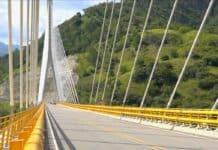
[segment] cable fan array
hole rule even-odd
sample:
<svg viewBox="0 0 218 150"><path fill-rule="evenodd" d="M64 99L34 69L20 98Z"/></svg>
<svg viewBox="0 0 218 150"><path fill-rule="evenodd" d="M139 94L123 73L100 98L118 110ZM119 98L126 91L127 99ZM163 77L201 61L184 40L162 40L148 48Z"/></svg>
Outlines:
<svg viewBox="0 0 218 150"><path fill-rule="evenodd" d="M102 81L102 74L105 61L105 55L108 50L108 36L111 31L111 21L113 17L114 8L115 0L112 3L112 8L108 26L107 33L105 40L105 46L106 47L102 48L103 39L103 35L105 31L105 22L108 11L108 6L110 2L106 1L105 6L105 10L104 15L98 48L98 52L95 69L92 85L92 89L90 95L89 103L95 103L99 101L104 101L105 97L105 93L107 86L109 73L111 69L111 65L114 54L114 50L116 46L117 38L119 30L120 22L122 15L123 8L125 1L121 0L120 5L120 9L116 27L114 35L114 38L111 50L110 49L109 62L107 68L105 80L103 80L104 84L101 98L99 100L100 94L101 89L100 84ZM171 11L161 42L157 52L153 66L149 76L141 102L140 107L146 106L148 101L147 97L150 86L155 73L160 56L161 53L166 40L167 35L177 7L179 0L175 0L173 5ZM175 93L180 83L192 54L200 35L214 3L214 0L210 0L209 3L198 30L193 41L187 57L186 56L185 62L180 73L177 81L166 106L168 108L170 108L174 97L175 97ZM130 87L135 70L137 61L140 54L143 37L145 36L147 27L149 23L149 19L152 20L151 16L151 12L154 1L150 0L150 2L147 11L145 20L144 25L141 32L141 37L139 41L134 59L133 65L131 66L131 70L129 78L124 97L123 96L122 106L125 106L127 98L129 93ZM121 54L116 72L116 73L110 100L110 104L112 105L115 97L115 93L117 88L118 81L120 77L120 70L126 49L126 46L134 14L136 7L136 0L133 0L132 8L128 24ZM99 65L100 63L99 75L96 83L96 75L98 71ZM212 109L216 108L218 104L218 98L217 100ZM101 52L103 58L100 60ZM94 94L95 92L95 96L93 96Z"/></svg>

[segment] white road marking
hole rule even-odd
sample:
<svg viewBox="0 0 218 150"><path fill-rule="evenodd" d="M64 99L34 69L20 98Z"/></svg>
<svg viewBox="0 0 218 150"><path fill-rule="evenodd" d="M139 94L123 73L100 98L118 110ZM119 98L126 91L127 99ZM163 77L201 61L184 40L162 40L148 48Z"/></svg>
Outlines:
<svg viewBox="0 0 218 150"><path fill-rule="evenodd" d="M48 122L48 124L50 131L53 141L55 148L55 150L59 150L56 139L54 135L54 133L51 125L50 118L49 119L48 114L46 110L46 118Z"/></svg>

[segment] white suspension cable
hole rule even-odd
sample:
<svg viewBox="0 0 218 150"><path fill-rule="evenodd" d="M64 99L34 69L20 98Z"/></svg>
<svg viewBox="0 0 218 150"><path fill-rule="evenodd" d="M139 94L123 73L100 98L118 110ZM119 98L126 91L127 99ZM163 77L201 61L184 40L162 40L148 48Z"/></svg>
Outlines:
<svg viewBox="0 0 218 150"><path fill-rule="evenodd" d="M149 78L145 91L143 97L141 101L140 107L143 107L145 100L146 97L148 92L149 86L150 88L151 81L153 77L154 73L156 69L156 68L160 55L161 52L166 38L168 31L169 28L174 14L178 1L179 0L175 0L174 5L173 3L173 8L172 8L170 16L165 30L164 33L160 46L158 50L158 52L156 56L154 64L150 75Z"/></svg>
<svg viewBox="0 0 218 150"><path fill-rule="evenodd" d="M174 89L167 104L167 108L169 108L171 105L173 99L175 95L175 93L183 76L184 72L191 57L193 51L197 42L201 32L203 28L207 18L212 7L214 2L214 0L211 0L209 4L203 19L201 23L200 27L196 35L190 50L187 57L181 72L178 79Z"/></svg>
<svg viewBox="0 0 218 150"><path fill-rule="evenodd" d="M76 103L80 104L78 103L80 103L77 92L74 81L75 80L71 80L71 84L72 86L73 92L76 98ZM70 73L71 73L71 72L70 71Z"/></svg>
<svg viewBox="0 0 218 150"><path fill-rule="evenodd" d="M106 53L107 49L109 36L110 34L112 21L113 17L115 2L115 0L113 0L112 8L111 11L109 24L107 33L106 38L105 45L102 58L101 66L100 68L100 72L97 84L97 88L95 98L95 102L97 101L99 92L100 85L103 71L105 58ZM103 100L102 98L101 100Z"/></svg>
<svg viewBox="0 0 218 150"><path fill-rule="evenodd" d="M76 99L73 89L71 82L71 80L68 74L70 74L69 70L65 70L67 69L63 70L65 71L66 77L66 84L68 89L65 90L68 91L67 101L70 99L68 98L72 98L73 102L76 102ZM64 60L65 65L66 67L67 60L65 57Z"/></svg>
<svg viewBox="0 0 218 150"><path fill-rule="evenodd" d="M49 70L51 74L51 70L52 71L52 75L54 83L53 85L55 85L54 87L55 92L58 92L58 87L59 88L56 81L57 81L57 77L55 76L54 63L55 63L53 60L54 54L51 52L53 48L52 45L52 39L51 30L53 26L52 19L53 18L52 11L53 5L52 0L47 0L47 16L46 27L44 37L44 42L42 58L41 69L39 86L38 97L38 103L40 103L44 100L45 92L45 86L46 80L48 76ZM58 96L56 95L58 98L59 96L59 92L58 94Z"/></svg>
<svg viewBox="0 0 218 150"><path fill-rule="evenodd" d="M131 71L128 83L125 94L123 101L123 106L125 105L129 90L132 79L134 72L136 64L138 59L139 53L140 52L143 39L145 30L146 30L148 22L150 16L151 8L152 10L153 0L151 0L149 6L147 14L144 25L141 35L140 42L139 42L136 54L133 65Z"/></svg>
<svg viewBox="0 0 218 150"><path fill-rule="evenodd" d="M72 92L73 92L72 95L75 101L75 103L79 103L79 100L78 95L76 90L74 81L71 75L73 74L71 73L69 64L66 59L67 55L66 57L66 53L64 49L63 42L64 41L60 40L61 44L59 45L62 45L63 53L65 61L64 60L65 64L65 65L68 75L67 77L69 81L69 85ZM61 36L59 33L60 38L61 40ZM60 33L58 29L57 27L58 32Z"/></svg>
<svg viewBox="0 0 218 150"><path fill-rule="evenodd" d="M111 67L112 60L113 56L116 43L118 31L119 29L120 21L122 13L123 8L123 4L124 0L121 0L121 4L120 9L118 20L116 27L115 34L113 42L113 44L110 57L109 62L109 64L107 70L106 78L104 84L103 92L102 97L101 99L104 100L106 90L108 79L109 74Z"/></svg>
<svg viewBox="0 0 218 150"><path fill-rule="evenodd" d="M35 56L34 63L34 105L38 104L37 103L37 94L38 80L37 76L38 72L37 70L38 64L38 40L39 24L39 5L40 1L36 0L35 3L36 3L35 14L35 53L34 58Z"/></svg>
<svg viewBox="0 0 218 150"><path fill-rule="evenodd" d="M73 94L71 94L73 93L69 91L68 95L67 96L67 102L70 102L75 104L76 102Z"/></svg>
<svg viewBox="0 0 218 150"><path fill-rule="evenodd" d="M27 43L26 48L26 82L25 91L26 91L25 94L26 92L25 101L26 105L25 103L26 110L28 108L29 104L29 0L27 0L27 32L26 30L27 34L27 38L26 43Z"/></svg>
<svg viewBox="0 0 218 150"><path fill-rule="evenodd" d="M216 101L212 107L212 110L215 110L217 107L218 103L218 99L217 97Z"/></svg>
<svg viewBox="0 0 218 150"><path fill-rule="evenodd" d="M24 89L23 82L23 78L24 80L23 75L23 0L20 0L20 110L24 109L23 108L23 87Z"/></svg>
<svg viewBox="0 0 218 150"><path fill-rule="evenodd" d="M34 78L33 79L34 74L33 71L33 67L34 51L34 43L35 45L34 38L34 27L35 21L34 23L35 10L34 12L35 8L35 5L34 0L32 0L31 3L31 40L30 45L31 43L30 48L31 46L30 51L30 81L29 79L30 85L30 90L29 88L30 92L29 91L30 95L30 103L32 106L33 102L33 86L34 86L33 82Z"/></svg>
<svg viewBox="0 0 218 150"><path fill-rule="evenodd" d="M57 46L54 45L58 43L57 38L57 36L52 34L54 34L54 32L50 32L52 33L51 36L51 52L52 56L51 60L52 59L54 75L57 87L57 89L59 100L63 101L64 99L64 91L61 89L63 89L61 76L62 71L59 69L61 69L60 64L60 62L58 62L58 58L57 51L59 51L55 49L57 49Z"/></svg>
<svg viewBox="0 0 218 150"><path fill-rule="evenodd" d="M65 86L64 79L65 79L63 75L64 72L63 67L63 54L61 49L63 49L59 42L60 42L59 32L55 29L51 30L51 48L52 60L55 78L57 86L58 93L59 99L59 100L64 101L66 100L65 97L66 90L64 89L66 85Z"/></svg>
<svg viewBox="0 0 218 150"><path fill-rule="evenodd" d="M68 97L71 97L74 103L76 103L77 99L76 101L76 97L74 93L74 89L73 89L70 77L71 73L69 69L68 71L68 67L66 71L65 69L65 74L67 75L67 79L65 80L67 80L67 84L69 93L68 92ZM64 58L65 63L65 67L66 66L68 62L67 63L67 58Z"/></svg>
<svg viewBox="0 0 218 150"><path fill-rule="evenodd" d="M57 88L58 86L59 99L63 101L67 101L70 95L73 100L75 103L79 103L79 100L76 91L74 83L70 69L66 56L62 40L61 41L61 36L59 31L58 28L54 28L52 31L52 54L52 60L54 68L54 73L56 80Z"/></svg>
<svg viewBox="0 0 218 150"><path fill-rule="evenodd" d="M69 96L72 97L73 102L76 103L77 103L77 99L73 88L72 85L72 83L70 83L69 86L70 90L69 91ZM71 79L67 79L69 80ZM71 82L72 81L70 81L70 82Z"/></svg>
<svg viewBox="0 0 218 150"><path fill-rule="evenodd" d="M79 103L79 100L78 95L76 90L74 81L72 77L72 73L70 69L69 63L67 61L66 63L66 69L68 70L69 74L69 78L71 90L73 93L74 98L75 96L75 103ZM66 58L66 54L64 50L64 54Z"/></svg>
<svg viewBox="0 0 218 150"><path fill-rule="evenodd" d="M131 14L127 30L124 43L121 55L119 64L118 69L116 75L116 77L112 93L110 103L112 104L114 97L115 92L117 87L117 84L119 76L120 70L124 55L126 47L128 37L130 29L132 23L133 15L135 10L136 0L134 0L131 12Z"/></svg>
<svg viewBox="0 0 218 150"><path fill-rule="evenodd" d="M57 91L56 80L54 75L54 71L53 68L54 68L52 64L51 44L50 40L50 32L49 30L52 23L50 20L50 13L51 5L49 5L49 1L47 1L47 19L45 28L44 39L43 51L42 55L41 66L40 79L39 86L38 99L38 103L40 103L42 102L45 95L45 86L46 80L51 72L52 70L53 72L52 76L54 83L55 87L54 87L56 91L55 92Z"/></svg>
<svg viewBox="0 0 218 150"><path fill-rule="evenodd" d="M13 107L14 105L14 91L13 76L13 55L12 40L12 23L11 8L11 0L8 0L8 45L9 61L9 83L10 89L9 87L10 91L10 106Z"/></svg>
<svg viewBox="0 0 218 150"><path fill-rule="evenodd" d="M80 104L78 103L80 103L76 89L74 81L72 79L72 85L74 94L76 98L76 103Z"/></svg>
<svg viewBox="0 0 218 150"><path fill-rule="evenodd" d="M77 103L78 103L79 100L78 99L77 93L74 85L74 81L73 81L72 77L70 77L68 78L70 85L70 92L73 97L73 98L76 104ZM69 76L73 75L72 74L70 70L68 70ZM67 69L69 69L68 66Z"/></svg>
<svg viewBox="0 0 218 150"><path fill-rule="evenodd" d="M69 78L71 90L73 93L73 95L75 99L75 103L79 103L79 100L78 95L76 90L74 81L72 77L71 78L72 73L71 73L69 64L65 59L66 65L65 64L66 68L69 72L70 77ZM64 56L66 59L66 53L64 50Z"/></svg>
<svg viewBox="0 0 218 150"><path fill-rule="evenodd" d="M75 102L78 103L80 103L79 100L77 92L73 78L71 76L70 79L69 82L70 80L71 91L72 91L75 98ZM70 77L72 74L72 73L69 69L69 64L67 64L67 67L69 71L69 72Z"/></svg>
<svg viewBox="0 0 218 150"><path fill-rule="evenodd" d="M32 46L32 80L31 78L32 86L32 104L35 105L35 67L36 51L36 0L33 0L33 19L32 17L33 23L33 33L32 37L33 35L32 39L33 37Z"/></svg>
<svg viewBox="0 0 218 150"><path fill-rule="evenodd" d="M90 96L89 103L92 103L92 99L94 90L96 75L98 67L99 59L100 55L100 51L103 35L104 29L106 16L107 12L108 4L108 0L106 0L105 8L104 13L103 23L102 24L100 37L99 42L98 48L98 52L96 61L95 70L93 78L92 87Z"/></svg>

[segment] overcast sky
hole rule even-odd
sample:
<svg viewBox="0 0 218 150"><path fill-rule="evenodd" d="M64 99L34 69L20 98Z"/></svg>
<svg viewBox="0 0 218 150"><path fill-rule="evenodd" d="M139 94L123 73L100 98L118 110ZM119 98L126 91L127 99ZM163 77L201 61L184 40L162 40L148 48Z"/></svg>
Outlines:
<svg viewBox="0 0 218 150"><path fill-rule="evenodd" d="M57 25L61 23L75 15L78 11L79 12L83 13L83 9L87 8L91 6L96 5L100 3L107 1L105 0L53 0L53 14L54 12L53 19L54 25ZM7 12L8 12L7 6L8 6L7 0L0 0L0 41L6 43L8 43L8 16ZM12 11L13 37L13 44L17 44L19 43L19 39L20 11L20 0L12 0L12 7L13 13ZM40 36L42 32L44 32L46 20L46 12L47 6L46 1L48 0L40 0L40 17L39 26ZM26 7L26 0L24 0L24 42L26 39Z"/></svg>

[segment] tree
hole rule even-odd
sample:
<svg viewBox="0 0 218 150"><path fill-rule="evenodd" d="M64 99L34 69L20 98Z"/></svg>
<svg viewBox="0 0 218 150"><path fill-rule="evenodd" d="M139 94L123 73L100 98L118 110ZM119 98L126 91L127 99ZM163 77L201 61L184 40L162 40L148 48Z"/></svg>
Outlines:
<svg viewBox="0 0 218 150"><path fill-rule="evenodd" d="M206 57L205 56L204 61L206 65L214 66L218 67L218 56L214 55Z"/></svg>
<svg viewBox="0 0 218 150"><path fill-rule="evenodd" d="M153 82L154 81L156 85L161 86L164 84L168 85L175 84L175 83L177 80L177 76L172 70L172 65L168 63L160 63L159 66L158 66L153 78Z"/></svg>

